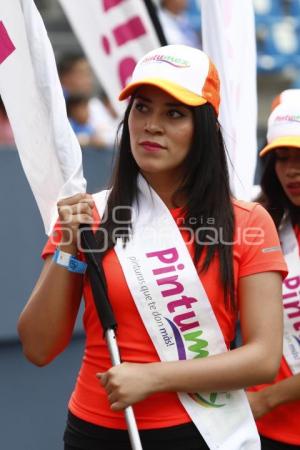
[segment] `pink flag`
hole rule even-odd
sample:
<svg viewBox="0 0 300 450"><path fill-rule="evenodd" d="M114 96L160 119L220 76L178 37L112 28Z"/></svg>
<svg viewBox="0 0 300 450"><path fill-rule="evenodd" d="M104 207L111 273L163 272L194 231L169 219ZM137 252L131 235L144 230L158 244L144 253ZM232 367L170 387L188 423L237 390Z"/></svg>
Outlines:
<svg viewBox="0 0 300 450"><path fill-rule="evenodd" d="M124 105L118 101L118 94L128 81L137 62L146 52L160 46L160 42L143 0L59 0L72 26L74 31L82 46L97 77L110 99L116 111L122 114L124 110Z"/></svg>

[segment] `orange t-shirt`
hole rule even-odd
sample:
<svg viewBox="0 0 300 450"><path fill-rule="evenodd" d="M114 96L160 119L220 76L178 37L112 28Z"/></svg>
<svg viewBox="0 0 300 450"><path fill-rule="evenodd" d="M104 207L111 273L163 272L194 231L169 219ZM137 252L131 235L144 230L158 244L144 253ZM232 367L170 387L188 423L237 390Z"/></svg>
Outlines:
<svg viewBox="0 0 300 450"><path fill-rule="evenodd" d="M294 445L300 445L300 400L280 405L264 416L256 421L260 434L271 439ZM273 383L251 387L251 391L258 391L272 384L285 380L293 375L284 357L283 356L279 371L276 378ZM300 231L297 227L296 231L299 247L300 247Z"/></svg>
<svg viewBox="0 0 300 450"><path fill-rule="evenodd" d="M74 415L88 422L106 427L124 429L126 426L123 413L111 411L106 392L96 378L96 372L106 372L111 365L106 343L103 338L103 334L94 304L88 279L85 276L84 289L85 310L83 320L86 333L86 342L83 360L75 388L69 403L69 408ZM272 220L267 212L260 205L234 201L236 228L233 248L235 289L237 290L238 278L265 271L280 271L286 274L286 266L280 249L278 236ZM108 287L108 295L118 324L117 337L122 360L127 362L144 363L157 362L159 359L153 344L140 317L126 282L119 262L114 250L110 250L103 259L103 265ZM166 392L152 395L134 406L138 427L142 429L169 427L190 422L190 418L180 402L176 393ZM236 319L235 314L225 308L222 284L219 277L219 262L217 257L212 260L207 272L201 273L200 277L224 336L227 347L234 338ZM43 251L43 257L53 253L55 249L55 245L50 238ZM170 211L177 223L181 213L180 208ZM258 227L263 237L255 232ZM183 237L187 243L188 237L183 232ZM193 252L192 246L187 244L189 251ZM59 232L55 240L59 240Z"/></svg>

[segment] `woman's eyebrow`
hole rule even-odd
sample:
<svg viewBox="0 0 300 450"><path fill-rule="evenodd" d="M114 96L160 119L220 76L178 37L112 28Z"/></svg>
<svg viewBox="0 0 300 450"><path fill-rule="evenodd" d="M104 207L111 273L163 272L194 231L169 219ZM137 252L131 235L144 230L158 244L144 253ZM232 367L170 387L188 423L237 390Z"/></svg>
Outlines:
<svg viewBox="0 0 300 450"><path fill-rule="evenodd" d="M170 107L179 107L184 108L188 110L190 110L189 106L184 104L180 102L167 102L166 101L165 106ZM135 97L135 99L139 99L149 103L153 103L152 102L151 98L144 97L143 95L137 94Z"/></svg>
<svg viewBox="0 0 300 450"><path fill-rule="evenodd" d="M146 102L150 102L148 103L152 102L152 100L139 94L138 93L135 97L135 99L140 99Z"/></svg>
<svg viewBox="0 0 300 450"><path fill-rule="evenodd" d="M166 102L166 106L175 107L180 107L187 108L188 110L188 106L180 102Z"/></svg>

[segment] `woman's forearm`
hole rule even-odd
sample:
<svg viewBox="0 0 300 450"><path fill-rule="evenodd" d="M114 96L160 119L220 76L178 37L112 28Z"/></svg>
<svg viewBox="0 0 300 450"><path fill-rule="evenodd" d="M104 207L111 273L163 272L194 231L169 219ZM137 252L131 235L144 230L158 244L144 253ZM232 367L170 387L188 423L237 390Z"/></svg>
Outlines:
<svg viewBox="0 0 300 450"><path fill-rule="evenodd" d="M204 392L223 392L240 389L253 384L267 382L276 376L277 367L272 357L268 358L266 353L257 343L252 343L226 353L199 359L169 362L158 362L145 364L125 363L113 367L104 373L98 373L97 376L109 395L109 400L113 410L120 410L129 405L136 403L157 392L185 392L189 393Z"/></svg>
<svg viewBox="0 0 300 450"><path fill-rule="evenodd" d="M259 419L277 407L281 405L295 401L300 400L300 374L297 374L286 379L266 387L258 391L251 391L247 392L248 399L255 419Z"/></svg>
<svg viewBox="0 0 300 450"><path fill-rule="evenodd" d="M282 324L281 277L279 273L273 272L265 272L242 277L239 282L239 293L241 309L241 321L244 345L234 350L214 356L184 361L165 363L156 367L158 380L158 389L162 391L167 390L183 392L205 392L233 390L272 381L276 376L282 356Z"/></svg>
<svg viewBox="0 0 300 450"><path fill-rule="evenodd" d="M199 391L205 392L233 390L246 387L247 386L269 382L275 377L278 369L277 363L264 352L257 344L253 343L244 346L229 352L205 358L186 361L155 363L152 368L153 372L153 378L156 379L154 391L198 392Z"/></svg>
<svg viewBox="0 0 300 450"><path fill-rule="evenodd" d="M82 274L74 274L54 263L50 256L45 263L42 273L30 298L19 319L18 326L19 335L23 346L23 350L28 359L38 365L44 365L49 362L66 347L71 337L78 311L82 294L83 278Z"/></svg>
<svg viewBox="0 0 300 450"><path fill-rule="evenodd" d="M264 389L264 393L268 403L270 406L270 410L282 404L298 400L300 400L300 373L270 386Z"/></svg>

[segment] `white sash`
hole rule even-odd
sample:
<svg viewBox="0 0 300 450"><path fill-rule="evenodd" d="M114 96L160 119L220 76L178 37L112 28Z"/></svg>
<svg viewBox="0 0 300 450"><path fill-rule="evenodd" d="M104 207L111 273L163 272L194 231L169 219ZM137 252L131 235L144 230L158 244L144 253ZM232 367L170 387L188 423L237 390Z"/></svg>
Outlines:
<svg viewBox="0 0 300 450"><path fill-rule="evenodd" d="M289 220L285 220L280 228L280 237L284 254L288 267L288 276L283 283L283 295L284 317L284 331L283 354L293 374L300 373L300 263L298 242L291 224Z"/></svg>
<svg viewBox="0 0 300 450"><path fill-rule="evenodd" d="M162 361L169 361L191 359L226 352L227 350L222 333L185 243L173 218L164 203L140 175L138 180L139 194L138 203L133 205L133 235L124 249L120 238L117 242L115 250L136 306L159 356ZM192 420L211 449L216 450L260 450L260 442L255 423L244 391L209 393L178 393L179 398ZM97 210L102 215L106 203L107 191L94 195Z"/></svg>

